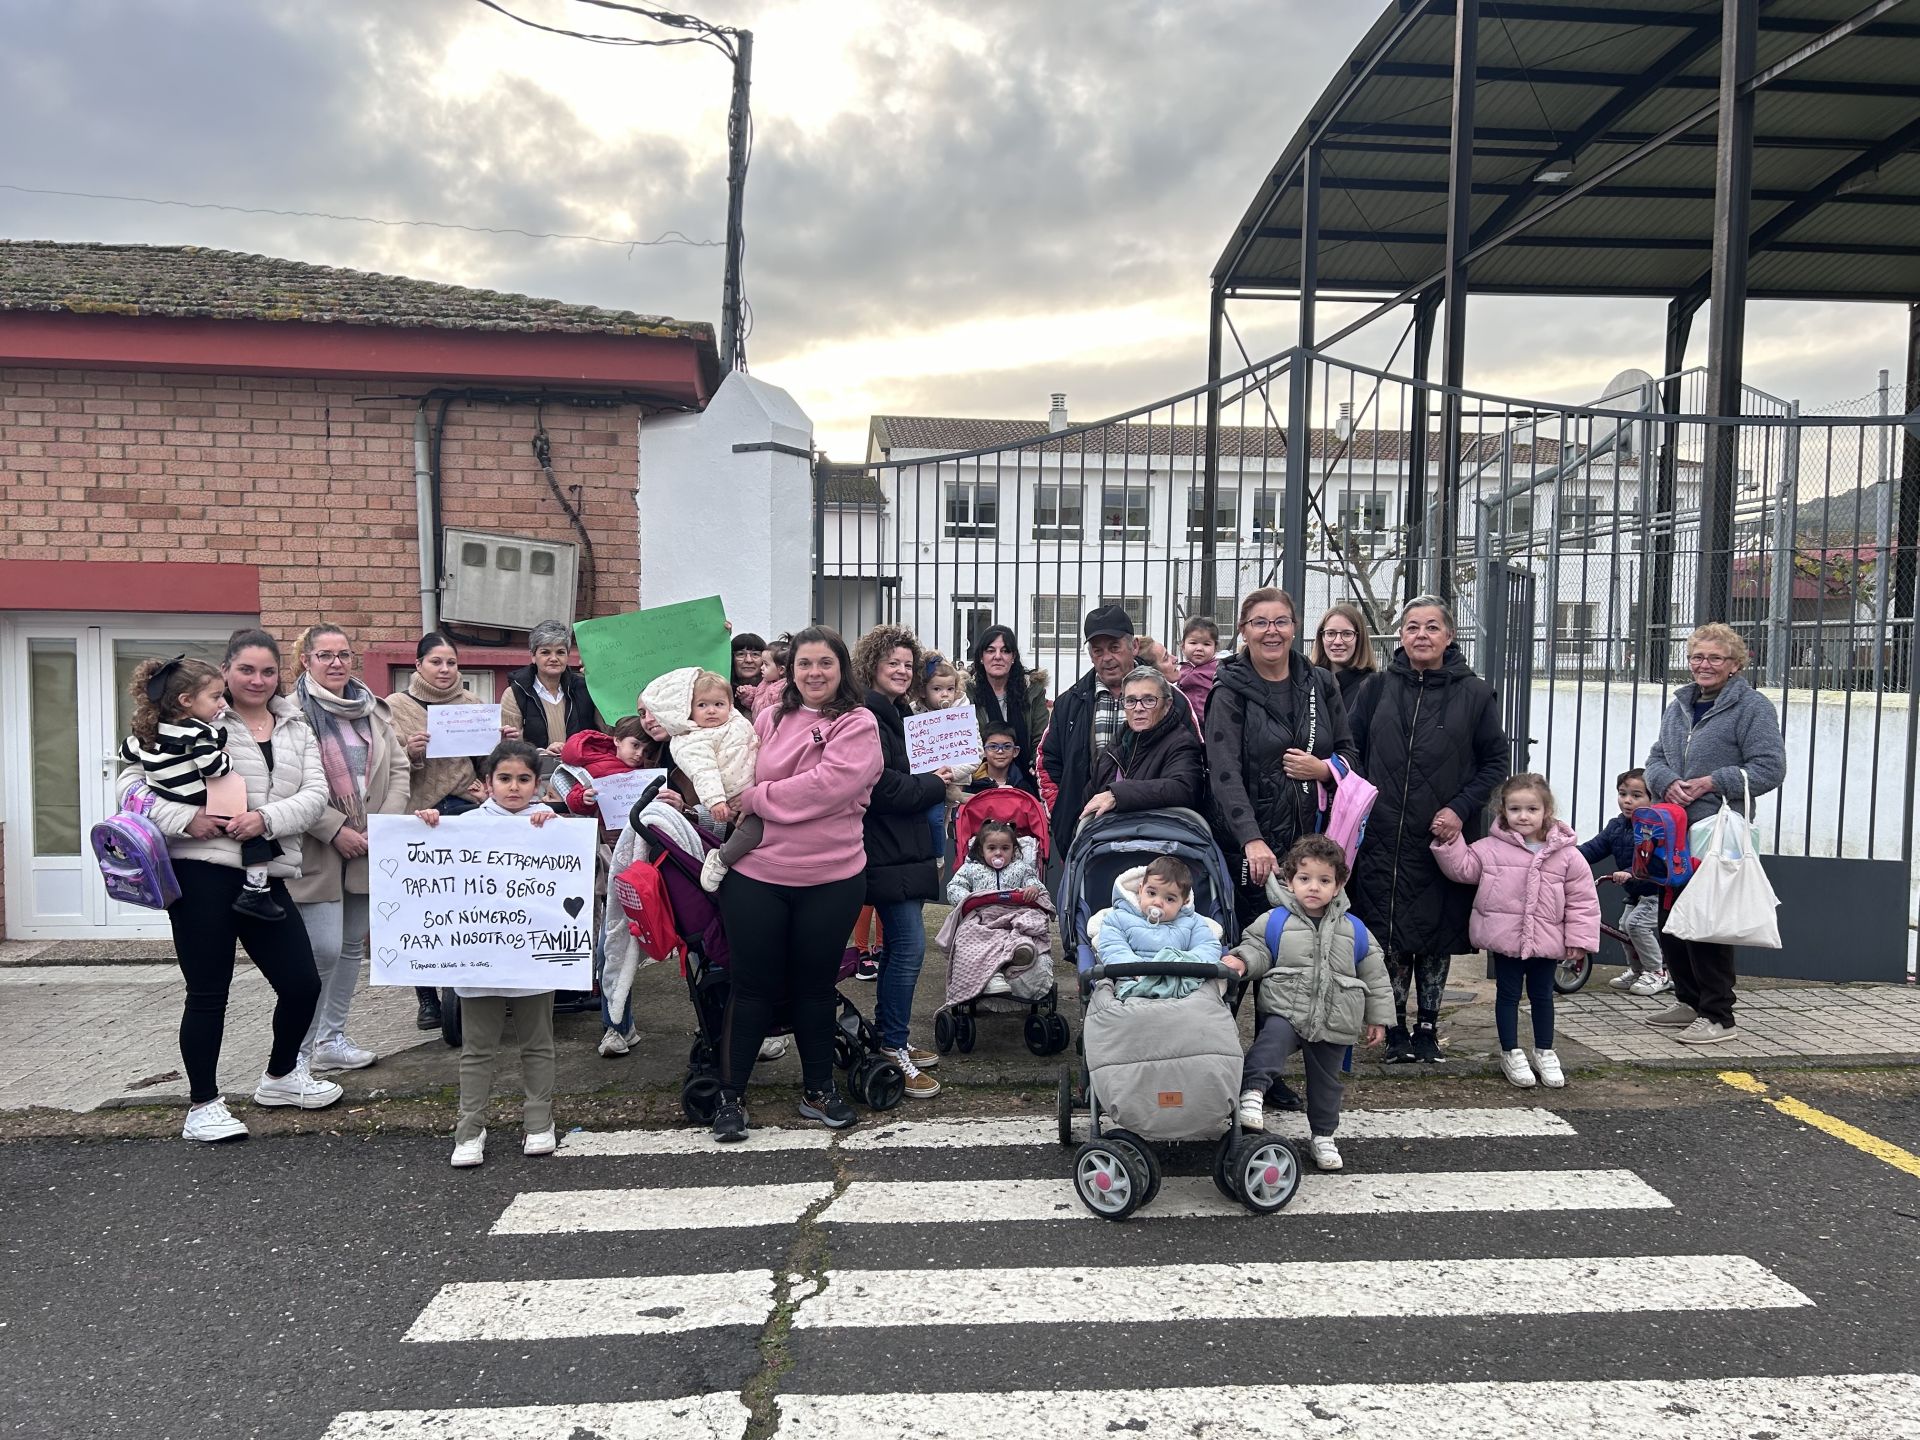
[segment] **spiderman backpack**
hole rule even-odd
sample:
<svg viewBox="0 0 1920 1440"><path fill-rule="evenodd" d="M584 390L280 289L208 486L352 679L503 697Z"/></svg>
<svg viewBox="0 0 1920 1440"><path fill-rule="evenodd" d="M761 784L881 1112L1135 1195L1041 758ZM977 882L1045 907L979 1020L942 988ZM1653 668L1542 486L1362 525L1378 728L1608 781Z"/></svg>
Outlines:
<svg viewBox="0 0 1920 1440"><path fill-rule="evenodd" d="M1634 808L1632 819L1634 849L1631 873L1634 879L1661 886L1678 887L1690 878L1695 868L1689 849L1687 812L1683 806L1667 803L1658 803Z"/></svg>
<svg viewBox="0 0 1920 1440"><path fill-rule="evenodd" d="M151 791L143 784L135 784L128 792L120 811L91 827L90 842L110 898L146 908L164 910L180 897L181 891L171 863L164 836L148 814L154 800Z"/></svg>

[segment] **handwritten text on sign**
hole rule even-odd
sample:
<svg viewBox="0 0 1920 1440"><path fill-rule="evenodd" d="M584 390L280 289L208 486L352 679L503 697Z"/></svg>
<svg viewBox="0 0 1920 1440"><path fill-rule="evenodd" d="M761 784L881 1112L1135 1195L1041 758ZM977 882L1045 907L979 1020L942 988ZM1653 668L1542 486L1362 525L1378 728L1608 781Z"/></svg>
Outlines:
<svg viewBox="0 0 1920 1440"><path fill-rule="evenodd" d="M610 829L619 830L628 824L632 808L654 781L664 779L667 772L663 769L640 769L596 778L590 782L595 792L597 806L604 824Z"/></svg>
<svg viewBox="0 0 1920 1440"><path fill-rule="evenodd" d="M598 827L589 820L555 819L536 829L527 818L475 811L430 828L411 816L369 815L371 939L371 984L587 990L592 984L594 858Z"/></svg>
<svg viewBox="0 0 1920 1440"><path fill-rule="evenodd" d="M501 706L494 704L456 705L436 705L427 707L428 731L427 758L486 756L501 740Z"/></svg>
<svg viewBox="0 0 1920 1440"><path fill-rule="evenodd" d="M982 746L974 707L961 705L907 717L904 721L910 771L919 774L950 766L972 769L978 762Z"/></svg>

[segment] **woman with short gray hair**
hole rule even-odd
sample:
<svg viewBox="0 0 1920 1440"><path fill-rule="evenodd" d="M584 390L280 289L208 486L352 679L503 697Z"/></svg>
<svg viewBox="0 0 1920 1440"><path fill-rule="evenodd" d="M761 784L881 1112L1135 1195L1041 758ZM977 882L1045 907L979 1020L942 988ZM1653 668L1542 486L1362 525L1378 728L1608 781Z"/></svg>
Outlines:
<svg viewBox="0 0 1920 1440"><path fill-rule="evenodd" d="M1152 665L1139 665L1125 676L1121 689L1122 728L1094 760L1089 779L1090 796L1080 816L1082 822L1112 811L1139 811L1175 808L1203 810L1206 798L1205 760L1200 738L1184 713L1174 706L1174 686Z"/></svg>
<svg viewBox="0 0 1920 1440"><path fill-rule="evenodd" d="M508 688L501 701L503 731L557 756L566 740L581 731L604 729L582 675L571 669L572 631L567 623L553 619L534 626L528 637L531 663L507 675Z"/></svg>

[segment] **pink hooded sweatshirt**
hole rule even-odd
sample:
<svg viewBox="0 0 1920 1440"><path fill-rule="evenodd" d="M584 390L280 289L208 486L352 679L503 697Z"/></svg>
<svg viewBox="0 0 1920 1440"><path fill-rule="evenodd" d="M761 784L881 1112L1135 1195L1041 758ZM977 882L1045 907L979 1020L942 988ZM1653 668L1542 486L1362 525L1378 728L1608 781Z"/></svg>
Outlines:
<svg viewBox="0 0 1920 1440"><path fill-rule="evenodd" d="M752 879L781 886L811 886L846 879L865 869L863 820L883 758L874 714L862 705L831 721L804 707L784 714L776 708L762 711L753 723L761 744L755 767L755 781L740 797L740 809L765 821L764 839L733 868Z"/></svg>
<svg viewBox="0 0 1920 1440"><path fill-rule="evenodd" d="M1554 821L1543 849L1532 853L1518 836L1497 822L1488 835L1469 846L1461 838L1431 845L1438 865L1449 878L1461 883L1477 885L1468 932L1473 945L1508 957L1561 959L1574 947L1592 955L1599 943L1600 911L1596 886L1590 867L1580 854L1577 836L1565 823Z"/></svg>

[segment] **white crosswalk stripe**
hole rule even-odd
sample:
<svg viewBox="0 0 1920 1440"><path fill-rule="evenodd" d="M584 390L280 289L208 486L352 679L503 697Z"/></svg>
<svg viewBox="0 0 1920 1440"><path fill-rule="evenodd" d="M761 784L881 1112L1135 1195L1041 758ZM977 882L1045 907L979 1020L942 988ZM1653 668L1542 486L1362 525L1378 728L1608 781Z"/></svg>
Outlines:
<svg viewBox="0 0 1920 1440"><path fill-rule="evenodd" d="M789 1327L788 1346L873 1343L854 1337L910 1327L967 1330L968 1343L1024 1352L1056 1326L1363 1319L1428 1321L1803 1311L1815 1303L1758 1260L1738 1253L1691 1254L1677 1231L1644 1254L1504 1254L1496 1218L1448 1255L1399 1259L1253 1260L1207 1244L1276 1219L1315 1221L1321 1234L1344 1219L1484 1214L1513 1220L1580 1212L1680 1215L1672 1201L1631 1169L1551 1167L1577 1133L1565 1118L1538 1107L1351 1110L1340 1139L1478 1145L1472 1154L1507 1168L1446 1169L1437 1152L1419 1169L1381 1169L1362 1145L1341 1174L1307 1173L1295 1201L1276 1217L1254 1217L1220 1195L1207 1175L1169 1174L1136 1221L1189 1221L1150 1253L1115 1246L1109 1259L1094 1217L1079 1203L1051 1116L898 1120L839 1134L799 1126L756 1129L748 1145L718 1147L699 1130L567 1135L559 1153L574 1159L607 1162L622 1181L611 1187L527 1190L513 1196L490 1229L503 1246L531 1237L629 1235L602 1268L620 1271L676 1262L679 1237L710 1233L699 1253L724 1267L735 1243L755 1243L749 1267L638 1275L572 1273L444 1284L401 1337L411 1345L596 1342ZM872 1393L807 1394L804 1366L781 1381L773 1434L802 1440L1025 1440L1206 1434L1210 1440L1381 1434L1381 1427L1451 1440L1533 1432L1616 1440L1743 1440L1771 1432L1797 1440L1920 1440L1920 1377L1905 1375L1010 1390L1004 1392L885 1391L914 1383L884 1348L873 1351ZM767 1428L738 1392L602 1402L365 1411L338 1415L323 1440L709 1440ZM726 1235L771 1236L781 1248L809 1217L843 1258L805 1276L769 1269L763 1242L727 1242ZM1018 1226L1053 1220L1087 1221L1091 1244L1049 1255L1051 1262L1007 1265ZM697 1168L708 1154L773 1156L748 1184ZM1302 1138L1302 1116L1275 1114L1269 1129Z"/></svg>

